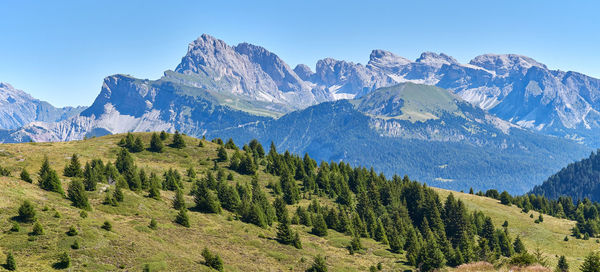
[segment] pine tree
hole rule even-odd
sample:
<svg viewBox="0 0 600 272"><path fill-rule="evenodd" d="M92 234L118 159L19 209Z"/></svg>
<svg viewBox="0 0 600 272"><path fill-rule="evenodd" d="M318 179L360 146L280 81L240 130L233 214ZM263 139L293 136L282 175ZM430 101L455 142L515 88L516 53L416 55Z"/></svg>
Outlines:
<svg viewBox="0 0 600 272"><path fill-rule="evenodd" d="M273 205L274 208L279 222L285 222L289 220L289 217L286 205L284 200L280 197L279 197L274 200Z"/></svg>
<svg viewBox="0 0 600 272"><path fill-rule="evenodd" d="M228 160L228 156L226 151L224 147L223 146L219 146L219 148L217 150L217 161L222 162L226 162Z"/></svg>
<svg viewBox="0 0 600 272"><path fill-rule="evenodd" d="M81 168L81 164L80 163L77 154L73 154L70 161L70 164L66 166L63 172L63 175L67 177L81 177L83 176L83 172Z"/></svg>
<svg viewBox="0 0 600 272"><path fill-rule="evenodd" d="M40 179L39 184L40 188L49 191L56 192L64 196L64 191L63 191L61 182L56 171L50 168L49 162L46 156L40 169L39 174Z"/></svg>
<svg viewBox="0 0 600 272"><path fill-rule="evenodd" d="M511 204L511 198L510 194L506 191L503 191L500 195L500 200L501 204L510 206Z"/></svg>
<svg viewBox="0 0 600 272"><path fill-rule="evenodd" d="M58 269L65 269L71 266L71 259L67 252L63 252L63 253L59 255L57 263L54 264L54 267Z"/></svg>
<svg viewBox="0 0 600 272"><path fill-rule="evenodd" d="M132 170L135 168L134 161L132 156L128 150L124 148L122 148L117 155L117 158L115 162L115 166L119 173L123 174Z"/></svg>
<svg viewBox="0 0 600 272"><path fill-rule="evenodd" d="M169 137L169 136L165 131L161 131L160 134L160 139L163 141L167 140Z"/></svg>
<svg viewBox="0 0 600 272"><path fill-rule="evenodd" d="M289 171L284 171L280 179L280 182L283 193L283 197L286 203L291 205L296 203L300 199L300 195L298 187L296 183L288 172Z"/></svg>
<svg viewBox="0 0 600 272"><path fill-rule="evenodd" d="M558 272L568 272L569 270L569 266L566 259L564 255L560 257L555 271Z"/></svg>
<svg viewBox="0 0 600 272"><path fill-rule="evenodd" d="M83 174L84 179L83 183L84 183L85 190L90 191L95 191L97 186L97 183L101 182L102 178L103 178L102 174L98 168L99 167L92 167L90 163L86 163Z"/></svg>
<svg viewBox="0 0 600 272"><path fill-rule="evenodd" d="M315 235L320 236L322 237L327 235L327 225L323 217L320 213L315 214L315 215L312 220L313 226L311 232Z"/></svg>
<svg viewBox="0 0 600 272"><path fill-rule="evenodd" d="M594 253L592 252L585 258L584 262L580 267L581 272L600 272L600 257L598 253Z"/></svg>
<svg viewBox="0 0 600 272"><path fill-rule="evenodd" d="M309 272L327 272L328 270L325 258L320 255L318 255L314 258L313 265L306 271Z"/></svg>
<svg viewBox="0 0 600 272"><path fill-rule="evenodd" d="M86 210L90 209L90 205L88 199L88 198L83 185L81 181L77 180L72 180L68 188L68 197L72 202L75 207Z"/></svg>
<svg viewBox="0 0 600 272"><path fill-rule="evenodd" d="M31 222L35 221L36 216L36 212L34 207L29 200L25 200L19 208L18 211L18 217L20 221L25 222Z"/></svg>
<svg viewBox="0 0 600 272"><path fill-rule="evenodd" d="M12 253L13 252L9 252L7 255L6 261L5 268L6 269L10 271L15 271L16 269L16 262Z"/></svg>
<svg viewBox="0 0 600 272"><path fill-rule="evenodd" d="M163 152L164 146L163 142L162 142L161 138L157 133L153 133L151 139L150 143L150 147L149 149L150 151L159 153Z"/></svg>
<svg viewBox="0 0 600 272"><path fill-rule="evenodd" d="M20 179L24 181L29 183L33 183L33 181L30 176L30 175L26 169L24 168L23 168L20 174Z"/></svg>
<svg viewBox="0 0 600 272"><path fill-rule="evenodd" d="M42 226L39 222L36 221L36 222L33 226L32 230L31 235L36 236L42 235L44 234L44 230Z"/></svg>
<svg viewBox="0 0 600 272"><path fill-rule="evenodd" d="M149 193L148 197L158 200L160 200L161 199L159 187L160 186L159 184L160 182L157 175L155 173L151 173L149 183Z"/></svg>
<svg viewBox="0 0 600 272"><path fill-rule="evenodd" d="M228 149L237 150L239 149L235 144L232 139L233 138L229 138L225 145L223 146Z"/></svg>
<svg viewBox="0 0 600 272"><path fill-rule="evenodd" d="M179 212L176 217L175 222L185 227L188 227L189 229L190 225L189 218L187 214L187 209L183 208L182 208L178 210L180 211Z"/></svg>
<svg viewBox="0 0 600 272"><path fill-rule="evenodd" d="M173 138L173 143L172 141L171 147L180 149L186 147L186 144L184 140L182 135L177 131L176 131Z"/></svg>
<svg viewBox="0 0 600 272"><path fill-rule="evenodd" d="M204 248L201 254L204 257L205 261L205 265L214 269L218 271L223 271L223 263L219 255L218 254L214 254L211 252L206 248Z"/></svg>
<svg viewBox="0 0 600 272"><path fill-rule="evenodd" d="M122 190L120 186L115 186L115 190L113 196L114 200L118 202L123 202L124 200L124 195Z"/></svg>
<svg viewBox="0 0 600 272"><path fill-rule="evenodd" d="M132 147L131 146L130 151L135 153L142 152L144 149L144 145L142 140L140 136L136 136L138 137L135 137L135 140Z"/></svg>
<svg viewBox="0 0 600 272"><path fill-rule="evenodd" d="M219 201L217 197L213 193L206 185L205 183L200 183L198 188L196 189L195 198L196 207L202 212L209 213L221 213L221 206Z"/></svg>
<svg viewBox="0 0 600 272"><path fill-rule="evenodd" d="M295 239L295 233L291 230L290 225L288 221L284 221L279 224L277 228L277 239L280 243L288 245L293 244L293 243Z"/></svg>
<svg viewBox="0 0 600 272"><path fill-rule="evenodd" d="M176 210L180 210L183 208L185 208L185 201L182 190L179 188L177 188L173 202L173 208Z"/></svg>
<svg viewBox="0 0 600 272"><path fill-rule="evenodd" d="M521 239L520 240L520 236L517 236L517 237L513 243L514 252L517 253L523 253L527 252L527 251Z"/></svg>

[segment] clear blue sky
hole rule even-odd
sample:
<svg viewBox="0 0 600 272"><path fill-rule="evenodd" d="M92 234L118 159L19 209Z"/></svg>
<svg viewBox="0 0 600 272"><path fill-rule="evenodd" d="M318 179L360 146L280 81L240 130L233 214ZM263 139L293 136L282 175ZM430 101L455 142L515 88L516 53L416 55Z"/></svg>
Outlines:
<svg viewBox="0 0 600 272"><path fill-rule="evenodd" d="M203 33L207 33L234 45L244 41L263 46L277 54L291 66L302 63L313 67L318 59L329 57L366 63L371 50L376 48L389 50L410 59L416 59L422 51L444 52L464 63L482 53L516 53L530 56L554 69L579 71L600 78L600 24L598 18L599 4L595 1L544 1L530 0L508 1L294 1L97 1L34 1L21 0L0 2L0 80L58 106L71 105L90 105L99 92L103 77L121 72L141 78L158 79L166 69L174 69L187 49L187 44Z"/></svg>

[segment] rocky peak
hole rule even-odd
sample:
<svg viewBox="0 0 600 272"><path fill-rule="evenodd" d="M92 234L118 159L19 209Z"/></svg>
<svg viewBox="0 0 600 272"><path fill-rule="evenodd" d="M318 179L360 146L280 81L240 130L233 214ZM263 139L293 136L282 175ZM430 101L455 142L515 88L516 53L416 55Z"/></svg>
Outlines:
<svg viewBox="0 0 600 272"><path fill-rule="evenodd" d="M509 74L513 72L524 74L526 70L532 67L537 67L541 68L545 70L547 69L546 65L542 64L531 58L524 56L513 54L485 54L476 57L468 63L488 70L497 72L495 73L500 76Z"/></svg>
<svg viewBox="0 0 600 272"><path fill-rule="evenodd" d="M385 68L390 68L407 65L411 63L411 61L407 59L394 54L388 51L378 49L371 51L370 58L368 64L376 67Z"/></svg>
<svg viewBox="0 0 600 272"><path fill-rule="evenodd" d="M448 65L454 64L458 64L458 61L452 57L447 55L443 53L438 54L433 52L425 52L420 55L420 57L415 61L418 63L429 64L427 65L433 66L439 68L445 64Z"/></svg>
<svg viewBox="0 0 600 272"><path fill-rule="evenodd" d="M309 66L308 66L304 64L298 64L294 69L294 71L301 79L306 81L310 81L314 73Z"/></svg>

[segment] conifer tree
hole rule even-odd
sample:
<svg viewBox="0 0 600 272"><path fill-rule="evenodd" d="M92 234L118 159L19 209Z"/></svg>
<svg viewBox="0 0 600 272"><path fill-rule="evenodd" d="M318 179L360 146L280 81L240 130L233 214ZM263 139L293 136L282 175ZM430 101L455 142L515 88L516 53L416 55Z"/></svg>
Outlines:
<svg viewBox="0 0 600 272"><path fill-rule="evenodd" d="M158 200L160 200L161 199L159 187L157 183L151 183L149 190L149 192L148 197L151 198Z"/></svg>
<svg viewBox="0 0 600 272"><path fill-rule="evenodd" d="M286 203L291 205L296 203L300 199L300 195L298 187L288 171L283 171L283 174L281 175L280 182L283 194L283 197Z"/></svg>
<svg viewBox="0 0 600 272"><path fill-rule="evenodd" d="M523 253L527 252L527 251L521 239L520 240L520 236L517 236L514 242L513 243L514 252L517 253Z"/></svg>
<svg viewBox="0 0 600 272"><path fill-rule="evenodd" d="M135 153L142 152L144 149L144 145L142 140L140 136L136 136L134 142L132 147L131 145L130 151Z"/></svg>
<svg viewBox="0 0 600 272"><path fill-rule="evenodd" d="M70 162L65 168L63 172L63 175L67 177L81 177L83 176L83 172L81 168L81 165L79 161L78 156L77 154L73 154L71 158Z"/></svg>
<svg viewBox="0 0 600 272"><path fill-rule="evenodd" d="M138 173L141 186L141 189L144 190L148 190L150 187L150 180L147 175L143 167Z"/></svg>
<svg viewBox="0 0 600 272"><path fill-rule="evenodd" d="M202 212L209 213L221 213L221 206L219 201L217 197L213 193L206 185L205 183L200 183L198 188L196 189L195 198L196 207Z"/></svg>
<svg viewBox="0 0 600 272"><path fill-rule="evenodd" d="M323 217L320 213L316 213L312 220L313 226L311 232L315 235L320 236L322 237L327 235L327 225L324 218Z"/></svg>
<svg viewBox="0 0 600 272"><path fill-rule="evenodd" d="M189 179L190 177L190 180L195 179L197 175L193 167L189 167L186 174Z"/></svg>
<svg viewBox="0 0 600 272"><path fill-rule="evenodd" d="M185 201L182 190L179 188L177 188L173 202L173 208L176 210L180 210L184 208L185 208Z"/></svg>
<svg viewBox="0 0 600 272"><path fill-rule="evenodd" d="M29 200L25 200L19 208L18 211L18 217L21 222L31 222L35 221L36 217L36 212L34 207Z"/></svg>
<svg viewBox="0 0 600 272"><path fill-rule="evenodd" d="M12 253L13 252L9 252L7 255L6 261L5 268L6 269L10 271L15 271L17 267L16 266L16 262Z"/></svg>
<svg viewBox="0 0 600 272"><path fill-rule="evenodd" d="M158 226L157 227L157 222L153 217L150 222L148 227L153 230L156 230Z"/></svg>
<svg viewBox="0 0 600 272"><path fill-rule="evenodd" d="M151 138L149 151L159 153L163 152L164 146L164 145L161 138L157 133L153 133Z"/></svg>
<svg viewBox="0 0 600 272"><path fill-rule="evenodd" d="M55 263L54 267L58 269L65 269L71 266L71 259L67 252L63 252L63 253L59 255L57 263Z"/></svg>
<svg viewBox="0 0 600 272"><path fill-rule="evenodd" d="M234 143L232 138L229 138L227 142L225 143L224 147L228 149L234 150L238 150L239 148L234 144L236 143Z"/></svg>
<svg viewBox="0 0 600 272"><path fill-rule="evenodd" d="M564 255L562 256L560 256L558 261L557 266L555 271L558 272L568 272L569 270L569 266Z"/></svg>
<svg viewBox="0 0 600 272"><path fill-rule="evenodd" d="M286 221L279 223L278 227L277 228L277 238L280 243L288 245L293 244L295 240L295 233L291 230L289 222L286 219Z"/></svg>
<svg viewBox="0 0 600 272"><path fill-rule="evenodd" d="M320 255L317 255L314 259L312 266L306 271L308 272L327 272L328 270L325 258Z"/></svg>
<svg viewBox="0 0 600 272"><path fill-rule="evenodd" d="M31 235L37 236L42 235L44 234L44 230L42 226L39 222L36 221L34 225L32 230Z"/></svg>
<svg viewBox="0 0 600 272"><path fill-rule="evenodd" d="M281 197L279 197L274 200L273 205L274 208L279 222L284 222L289 220L289 217L285 202Z"/></svg>
<svg viewBox="0 0 600 272"><path fill-rule="evenodd" d="M124 148L122 148L119 152L116 159L115 164L116 169L118 170L120 174L123 174L132 170L135 168L134 162L133 158L128 150Z"/></svg>
<svg viewBox="0 0 600 272"><path fill-rule="evenodd" d="M83 182L84 184L85 190L90 191L95 191L97 187L97 183L102 181L102 174L98 168L99 167L92 167L90 163L89 162L85 165L83 173L84 180Z"/></svg>
<svg viewBox="0 0 600 272"><path fill-rule="evenodd" d="M26 169L24 168L23 168L20 174L20 179L24 181L29 183L33 183L33 181L30 176L30 175Z"/></svg>
<svg viewBox="0 0 600 272"><path fill-rule="evenodd" d="M49 162L46 156L39 172L40 181L39 182L40 189L41 188L48 191L56 192L64 196L64 191L63 191L61 182L56 171L50 168Z"/></svg>
<svg viewBox="0 0 600 272"><path fill-rule="evenodd" d="M173 143L172 141L171 147L179 149L186 147L186 144L184 140L182 135L177 131L176 131L173 138Z"/></svg>
<svg viewBox="0 0 600 272"><path fill-rule="evenodd" d="M223 146L219 146L219 148L217 150L217 161L222 162L226 162L228 160L228 156L226 151L224 147Z"/></svg>
<svg viewBox="0 0 600 272"><path fill-rule="evenodd" d="M600 256L596 253L592 252L585 258L584 262L580 267L581 272L600 272Z"/></svg>
<svg viewBox="0 0 600 272"><path fill-rule="evenodd" d="M86 192L82 183L80 180L75 179L70 182L68 189L68 197L72 202L75 207L86 210L90 209L90 206Z"/></svg>
<svg viewBox="0 0 600 272"><path fill-rule="evenodd" d="M176 217L175 222L185 227L188 227L189 229L190 225L189 218L187 213L187 209L183 208L182 208L178 210L180 211L179 212Z"/></svg>
<svg viewBox="0 0 600 272"><path fill-rule="evenodd" d="M124 195L122 190L120 186L115 186L115 190L113 196L114 200L118 202L123 202L124 200Z"/></svg>
<svg viewBox="0 0 600 272"><path fill-rule="evenodd" d="M165 131L161 131L160 133L160 137L161 141L164 141L168 139L169 137L169 136Z"/></svg>
<svg viewBox="0 0 600 272"><path fill-rule="evenodd" d="M223 271L223 263L219 255L218 254L214 254L211 252L206 248L204 248L201 254L204 257L206 266L210 267L218 271Z"/></svg>
<svg viewBox="0 0 600 272"><path fill-rule="evenodd" d="M219 182L217 186L217 195L220 202L223 208L230 211L235 212L238 208L241 202L240 197L236 189L224 182Z"/></svg>

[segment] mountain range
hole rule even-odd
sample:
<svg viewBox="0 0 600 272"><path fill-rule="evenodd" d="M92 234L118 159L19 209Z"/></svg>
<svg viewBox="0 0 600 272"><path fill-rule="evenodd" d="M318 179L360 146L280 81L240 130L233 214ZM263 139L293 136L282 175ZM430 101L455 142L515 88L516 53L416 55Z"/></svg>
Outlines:
<svg viewBox="0 0 600 272"><path fill-rule="evenodd" d="M1 127L0 142L42 141L65 141L130 131L181 131L191 136L230 137L237 141L245 141L252 137L265 141L273 141L277 147L299 153L308 152L318 160L343 160L358 165L372 165L388 174L409 174L415 178L447 188L464 189L470 186L480 189L496 187L501 184L513 192L524 192L564 165L582 157L598 144L600 99L600 80L582 74L548 69L545 65L525 56L485 54L477 57L463 65L448 55L425 52L415 62L383 50L372 50L367 65L328 58L317 61L314 72L306 65L298 65L293 69L276 55L262 47L246 43L231 46L220 40L206 34L189 44L187 52L176 69L167 71L157 80L137 79L127 75L113 75L105 78L99 95L90 107L65 118L47 119L28 119L21 124ZM0 124L7 123L8 118L3 116Z"/></svg>

